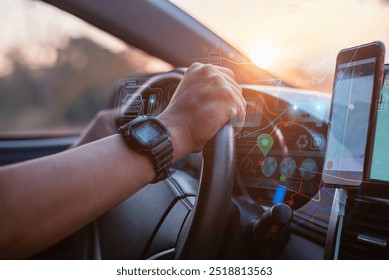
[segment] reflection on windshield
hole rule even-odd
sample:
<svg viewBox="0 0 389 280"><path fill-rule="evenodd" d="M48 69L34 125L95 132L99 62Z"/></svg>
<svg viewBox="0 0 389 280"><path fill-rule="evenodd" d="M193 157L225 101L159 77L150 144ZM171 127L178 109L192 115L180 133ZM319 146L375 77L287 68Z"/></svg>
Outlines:
<svg viewBox="0 0 389 280"><path fill-rule="evenodd" d="M212 1L200 0L194 1L170 0L176 5L188 13L234 46L248 55L253 62L294 87L303 88L320 91L331 92L337 52L342 49L352 46L376 40L381 40L389 47L389 2L384 0L368 1L357 0L301 1L279 0L276 5L273 0L252 1L238 0L232 1L216 0Z"/></svg>

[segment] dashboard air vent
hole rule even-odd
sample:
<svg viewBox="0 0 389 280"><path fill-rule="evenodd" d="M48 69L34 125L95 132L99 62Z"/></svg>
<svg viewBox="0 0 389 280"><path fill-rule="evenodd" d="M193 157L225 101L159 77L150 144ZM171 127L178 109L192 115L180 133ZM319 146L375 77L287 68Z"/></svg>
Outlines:
<svg viewBox="0 0 389 280"><path fill-rule="evenodd" d="M349 195L347 201L340 242L339 259L389 259L389 200L369 196L355 195Z"/></svg>

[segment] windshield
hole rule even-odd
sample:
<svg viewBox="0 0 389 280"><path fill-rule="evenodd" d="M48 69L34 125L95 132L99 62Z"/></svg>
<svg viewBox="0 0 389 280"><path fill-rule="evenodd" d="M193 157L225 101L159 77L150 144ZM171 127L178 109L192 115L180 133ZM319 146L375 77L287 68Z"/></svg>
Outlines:
<svg viewBox="0 0 389 280"><path fill-rule="evenodd" d="M377 40L384 42L387 50L386 61L389 62L389 0L374 0L370 1L352 0L303 1L245 0L234 1L216 0L209 1L205 0L170 0L176 5L242 52L249 56L254 63L294 87L331 92L337 54L341 49Z"/></svg>

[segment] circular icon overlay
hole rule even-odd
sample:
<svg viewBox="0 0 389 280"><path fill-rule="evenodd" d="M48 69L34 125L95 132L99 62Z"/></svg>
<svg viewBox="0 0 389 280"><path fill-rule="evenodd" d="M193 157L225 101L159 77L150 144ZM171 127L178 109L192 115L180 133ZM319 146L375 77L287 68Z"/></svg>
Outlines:
<svg viewBox="0 0 389 280"><path fill-rule="evenodd" d="M305 134L303 134L299 136L296 142L297 147L301 149L305 149L307 147L308 143L308 136Z"/></svg>
<svg viewBox="0 0 389 280"><path fill-rule="evenodd" d="M308 158L309 159L304 159L302 163L301 164L299 172L302 179L303 179L307 181L311 180L316 175L317 169L317 165L314 159Z"/></svg>
<svg viewBox="0 0 389 280"><path fill-rule="evenodd" d="M282 160L280 164L280 171L281 175L285 176L285 178L289 178L295 173L296 167L296 163L294 159L290 157L287 157Z"/></svg>
<svg viewBox="0 0 389 280"><path fill-rule="evenodd" d="M275 172L277 168L277 162L275 158L273 157L268 157L262 162L261 166L261 170L264 176L268 177L272 176Z"/></svg>

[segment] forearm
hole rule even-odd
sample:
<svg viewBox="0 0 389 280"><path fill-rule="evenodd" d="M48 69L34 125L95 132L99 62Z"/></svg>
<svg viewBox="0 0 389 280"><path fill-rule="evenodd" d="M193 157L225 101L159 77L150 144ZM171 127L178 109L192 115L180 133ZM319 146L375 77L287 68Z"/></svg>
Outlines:
<svg viewBox="0 0 389 280"><path fill-rule="evenodd" d="M0 258L19 258L28 256L51 245L69 235L93 220L137 191L155 178L153 163L148 157L130 149L119 135L114 135L56 155L3 168L0 168ZM167 108L158 117L167 127L170 132L173 146L173 163L190 152L200 151L206 143L228 120L235 116L245 119L245 102L239 86L233 79L233 72L225 68L208 65L194 64L186 72Z"/></svg>
<svg viewBox="0 0 389 280"><path fill-rule="evenodd" d="M152 163L148 158L128 148L118 134L99 141L49 157L12 166L0 170L0 251L1 257L16 258L27 256L62 239L96 218L137 191L146 184L153 180L155 174Z"/></svg>

